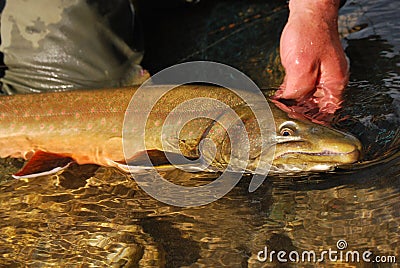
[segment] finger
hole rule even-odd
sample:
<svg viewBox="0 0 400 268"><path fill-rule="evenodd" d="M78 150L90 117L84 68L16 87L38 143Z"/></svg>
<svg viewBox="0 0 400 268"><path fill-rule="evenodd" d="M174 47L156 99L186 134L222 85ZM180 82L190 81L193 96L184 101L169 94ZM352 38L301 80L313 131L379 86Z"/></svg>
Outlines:
<svg viewBox="0 0 400 268"><path fill-rule="evenodd" d="M348 59L344 53L339 43L339 47L337 47L332 53L328 53L324 55L324 57L321 61L321 74L319 84L320 85L332 90L332 93L335 93L335 87L340 91L340 89L344 89L347 85L349 77L349 63Z"/></svg>
<svg viewBox="0 0 400 268"><path fill-rule="evenodd" d="M344 90L347 85L349 77L348 66L348 62L343 52L342 54L335 58L331 56L332 58L324 64L321 65L321 77L316 91L313 95L318 99L318 103L321 112L329 113L333 113L341 107L342 99L342 95Z"/></svg>
<svg viewBox="0 0 400 268"><path fill-rule="evenodd" d="M316 83L317 83L319 64L315 62L309 61L305 58L301 59L298 58L291 62L285 62L284 66L286 71L284 86L284 89L281 95L282 98L291 99L299 99L305 96L315 89Z"/></svg>
<svg viewBox="0 0 400 268"><path fill-rule="evenodd" d="M311 51L304 49L286 48L286 52L282 59L282 64L285 69L284 90L282 93L282 98L291 99L298 99L306 95L315 89L317 81L319 69L319 61L317 61L315 56L313 55Z"/></svg>
<svg viewBox="0 0 400 268"><path fill-rule="evenodd" d="M279 88L274 94L272 97L272 98L277 99L283 98L282 97L282 95L285 90L285 79Z"/></svg>
<svg viewBox="0 0 400 268"><path fill-rule="evenodd" d="M298 99L305 95L314 89L318 73L319 64L315 61L316 57L303 43L303 37L299 35L299 30L294 25L287 23L281 37L280 50L281 61L285 71L285 76L283 84L281 86L282 91L278 92L281 98L288 99Z"/></svg>

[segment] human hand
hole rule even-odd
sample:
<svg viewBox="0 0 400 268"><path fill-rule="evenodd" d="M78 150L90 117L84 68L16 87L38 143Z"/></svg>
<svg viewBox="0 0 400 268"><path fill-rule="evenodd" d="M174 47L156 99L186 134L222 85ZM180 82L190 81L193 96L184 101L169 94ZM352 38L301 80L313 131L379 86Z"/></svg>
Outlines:
<svg viewBox="0 0 400 268"><path fill-rule="evenodd" d="M286 74L284 81L280 88L276 93L274 99L291 99L296 102L291 108L295 111L303 114L312 113L310 116L317 117L322 120L331 116L340 107L342 100L342 93L348 82L349 73L348 62L340 42L337 24L339 4L340 0L291 0L289 4L290 12L289 18L281 37L280 51L282 64L285 68Z"/></svg>

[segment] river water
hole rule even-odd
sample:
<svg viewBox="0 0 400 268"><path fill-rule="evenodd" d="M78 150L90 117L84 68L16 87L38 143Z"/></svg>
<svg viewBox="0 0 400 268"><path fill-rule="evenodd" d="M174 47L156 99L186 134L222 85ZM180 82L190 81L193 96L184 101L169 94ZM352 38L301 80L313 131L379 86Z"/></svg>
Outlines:
<svg viewBox="0 0 400 268"><path fill-rule="evenodd" d="M399 1L348 1L341 11L340 26L344 46L351 63L351 78L346 94L344 107L338 114L335 126L359 137L365 148L365 162L341 168L329 173L269 177L254 194L247 191L249 180L245 178L225 197L208 205L192 208L181 208L166 205L155 200L142 191L131 177L113 169L94 166L73 166L61 174L25 180L4 180L23 163L18 160L5 159L0 163L4 181L0 187L0 266L5 267L219 267L270 267L281 266L316 267L325 266L389 267L399 265L386 263L334 261L325 256L323 263L305 262L284 264L275 257L262 263L257 257L260 251L278 251L293 252L315 251L317 255L330 249L345 254L349 251L364 253L372 252L368 259L395 257L400 261L400 155L399 150L400 92L400 22L397 14L400 7ZM229 64L245 72L263 88L276 87L282 77L277 64L276 50L279 33L278 28L287 12L285 8L265 4L261 1L204 2L194 5L179 5L173 9L143 7L145 36L148 43L143 65L153 73L175 63L196 59L213 60ZM204 173L196 174L175 170L163 171L163 176L173 182L194 185L203 184L214 179L216 175Z"/></svg>

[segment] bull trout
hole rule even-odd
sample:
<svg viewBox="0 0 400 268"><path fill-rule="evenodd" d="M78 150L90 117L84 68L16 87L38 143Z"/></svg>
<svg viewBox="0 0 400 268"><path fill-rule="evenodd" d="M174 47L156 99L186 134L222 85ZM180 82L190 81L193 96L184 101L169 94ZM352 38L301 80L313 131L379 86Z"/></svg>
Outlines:
<svg viewBox="0 0 400 268"><path fill-rule="evenodd" d="M125 171L127 166L141 165L143 148L135 147L135 139L129 152L128 163L124 158L122 133L124 118L129 103L138 88L121 88L117 89L87 90L6 96L0 97L0 157L24 158L29 161L14 177L30 177L57 172L71 162L82 164L94 164L119 168ZM202 97L218 99L234 110L242 120L249 135L250 151L246 164L248 173L254 171L254 162L259 160L259 148L262 143L274 143L275 147L271 170L281 172L329 170L340 164L353 163L359 159L361 151L361 144L356 138L348 134L304 120L289 118L287 114L270 102L276 130L275 139L260 140L259 129L263 127L255 124L254 116L241 98L231 91L220 87L187 85L177 87L170 91L154 105L146 123L146 151L154 164L165 164L165 153L180 153L189 159L198 159L200 155L199 146L204 139L210 139L215 145L215 153L210 165L221 171L231 160L230 155L231 146L228 141L227 135L213 119L203 117L192 121L178 131L168 131L170 136L161 138L161 131L164 126L164 121L176 105L188 99ZM162 139L175 140L178 148L174 147L167 151L163 150ZM155 95L162 86L155 86L147 91L146 96ZM188 109L187 113L201 110L213 109L212 105ZM137 112L139 117L141 112L139 108ZM223 108L219 113L224 114Z"/></svg>

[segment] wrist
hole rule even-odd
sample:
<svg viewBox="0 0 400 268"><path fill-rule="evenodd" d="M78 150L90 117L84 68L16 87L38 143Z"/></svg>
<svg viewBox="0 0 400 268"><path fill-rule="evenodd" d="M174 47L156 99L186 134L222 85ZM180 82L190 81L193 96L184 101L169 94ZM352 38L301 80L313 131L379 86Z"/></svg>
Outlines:
<svg viewBox="0 0 400 268"><path fill-rule="evenodd" d="M327 25L329 27L337 27L338 12L341 1L339 0L290 0L289 5L290 12L289 15L289 20L294 20L298 21L299 19L303 20L307 20L311 23L323 23L321 26Z"/></svg>
<svg viewBox="0 0 400 268"><path fill-rule="evenodd" d="M303 8L316 9L321 11L326 10L331 10L331 9L337 12L342 2L341 0L290 0L289 3L289 8L290 10L295 9L299 7L303 9Z"/></svg>

